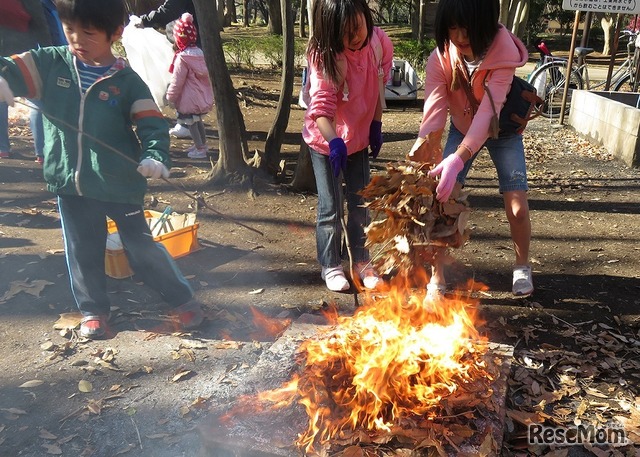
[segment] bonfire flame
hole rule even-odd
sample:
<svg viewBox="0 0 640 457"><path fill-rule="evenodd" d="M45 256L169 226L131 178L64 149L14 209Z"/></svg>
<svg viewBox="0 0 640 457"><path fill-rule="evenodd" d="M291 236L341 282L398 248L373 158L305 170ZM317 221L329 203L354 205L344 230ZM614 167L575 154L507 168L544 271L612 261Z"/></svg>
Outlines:
<svg viewBox="0 0 640 457"><path fill-rule="evenodd" d="M457 299L443 301L434 313L423 306L423 297L409 294L401 288L395 288L384 298L375 301L371 299L351 317L340 317L331 333L320 338L306 341L301 348L306 359L300 373L290 383L279 389L260 394L260 399L274 403L272 407L288 406L295 400L304 407L309 418L307 430L300 435L296 444L308 452L348 430L389 431L404 418L420 417L429 420L441 413L443 401L461 386L479 376L488 377L482 357L487 350L474 325L474 317L467 303Z"/></svg>
<svg viewBox="0 0 640 457"><path fill-rule="evenodd" d="M423 265L432 261L436 255L446 255L445 248L461 246L469 236L466 227L469 211L465 195L441 204L434 198L436 181L428 175L428 163L401 162L388 165L386 175L375 177L361 193L375 218L367 228L367 247L383 245L373 264L382 272L397 271L395 282L383 298L367 297L365 304L351 317L339 317L331 332L303 343L301 350L304 360L296 377L282 388L260 394L260 399L271 404L271 408L288 407L294 401L303 406L308 416L307 429L299 435L296 444L311 455L319 448L327 448L332 440L349 444L366 439L375 441L397 436L406 442L418 437L416 447L439 446L435 436L454 445L449 433L443 431L423 434L401 434L405 428L424 428L444 418L473 418L479 397L491 397L491 388L486 384L496 376L486 365L487 343L476 331L474 308L468 300L443 298L424 304L424 293L411 293L412 286L423 292L427 278ZM474 434L471 429L461 424L459 430Z"/></svg>

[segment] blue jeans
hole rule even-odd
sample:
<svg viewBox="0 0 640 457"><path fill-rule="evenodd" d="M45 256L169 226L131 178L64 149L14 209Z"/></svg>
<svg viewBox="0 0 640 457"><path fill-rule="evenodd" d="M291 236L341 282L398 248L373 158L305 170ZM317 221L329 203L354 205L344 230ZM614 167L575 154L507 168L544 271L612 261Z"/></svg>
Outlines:
<svg viewBox="0 0 640 457"><path fill-rule="evenodd" d="M44 141L43 118L41 109L41 102L38 100L30 100L28 101L35 106L31 108L30 117L30 127L34 141L35 153L36 156L43 157L44 145Z"/></svg>
<svg viewBox="0 0 640 457"><path fill-rule="evenodd" d="M107 293L105 270L105 253L107 234L107 215L117 224L127 258L133 270L143 281L146 285L154 290L172 307L177 307L189 301L193 295L192 289L163 245L154 241L144 215L143 207L136 205L104 202L77 196L59 195L58 201L63 233L65 250L72 291L78 308L83 315L109 315L110 303Z"/></svg>
<svg viewBox="0 0 640 457"><path fill-rule="evenodd" d="M365 262L369 260L368 250L364 248L365 240L364 228L369 224L369 211L363 206L364 200L358 193L370 182L370 173L368 148L348 156L346 171L336 178L333 173L328 156L310 149L311 159L316 181L318 197L316 231L317 259L322 267L335 267L341 264L342 258L342 222L344 214L344 201L342 189L342 178L344 178L348 219L346 224L349 243L354 262Z"/></svg>
<svg viewBox="0 0 640 457"><path fill-rule="evenodd" d="M8 133L8 106L5 102L0 102L0 152L10 152L10 145Z"/></svg>
<svg viewBox="0 0 640 457"><path fill-rule="evenodd" d="M490 156L496 169L499 181L499 190L501 193L511 191L528 190L525 156L522 135L515 134L494 139L488 139L483 146L489 150ZM451 123L449 134L443 152L443 159L452 154L453 155L465 136ZM477 154L466 162L464 167L457 177L457 181L464 185L466 177Z"/></svg>

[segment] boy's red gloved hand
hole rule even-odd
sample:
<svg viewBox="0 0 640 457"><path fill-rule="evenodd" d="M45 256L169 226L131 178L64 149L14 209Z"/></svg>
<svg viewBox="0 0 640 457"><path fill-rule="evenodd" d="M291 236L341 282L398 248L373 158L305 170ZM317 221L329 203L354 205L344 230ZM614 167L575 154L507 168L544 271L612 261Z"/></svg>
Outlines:
<svg viewBox="0 0 640 457"><path fill-rule="evenodd" d="M371 158L376 159L381 149L383 143L382 128L382 122L374 119L370 124L369 139L370 146L371 150L370 154L369 154Z"/></svg>
<svg viewBox="0 0 640 457"><path fill-rule="evenodd" d="M443 202L448 200L452 192L455 185L457 176L464 167L464 163L460 157L454 153L445 158L442 162L429 172L430 177L440 176L440 181L436 189L436 197L438 201Z"/></svg>
<svg viewBox="0 0 640 457"><path fill-rule="evenodd" d="M329 142L330 153L329 154L329 158L333 173L335 177L339 176L341 171L346 171L347 159L347 148L342 138L337 137L339 138L335 138Z"/></svg>

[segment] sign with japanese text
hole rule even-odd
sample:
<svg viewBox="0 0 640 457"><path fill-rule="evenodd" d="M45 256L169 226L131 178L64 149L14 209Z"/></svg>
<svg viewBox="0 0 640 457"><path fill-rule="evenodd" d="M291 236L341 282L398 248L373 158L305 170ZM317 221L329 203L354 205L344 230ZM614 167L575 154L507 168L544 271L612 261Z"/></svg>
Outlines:
<svg viewBox="0 0 640 457"><path fill-rule="evenodd" d="M640 14L640 0L563 0L562 8L566 10L572 10L602 12L616 14Z"/></svg>

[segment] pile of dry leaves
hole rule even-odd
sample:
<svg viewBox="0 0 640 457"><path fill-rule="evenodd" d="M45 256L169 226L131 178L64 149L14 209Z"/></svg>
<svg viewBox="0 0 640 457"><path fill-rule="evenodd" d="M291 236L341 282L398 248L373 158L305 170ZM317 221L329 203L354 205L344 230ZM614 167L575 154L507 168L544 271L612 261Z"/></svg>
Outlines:
<svg viewBox="0 0 640 457"><path fill-rule="evenodd" d="M462 193L457 197L441 204L435 197L436 180L428 176L430 164L421 162L403 161L387 164L386 174L374 176L368 186L363 189L362 194L372 215L372 221L366 229L367 238L366 245L374 252L377 247L373 262L381 273L396 271L412 276L416 268L420 268L426 263L430 263L436 253L442 248L462 246L470 234L466 228L470 212L467 200L468 193Z"/></svg>

